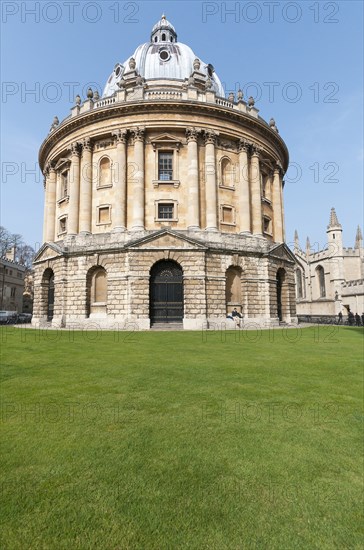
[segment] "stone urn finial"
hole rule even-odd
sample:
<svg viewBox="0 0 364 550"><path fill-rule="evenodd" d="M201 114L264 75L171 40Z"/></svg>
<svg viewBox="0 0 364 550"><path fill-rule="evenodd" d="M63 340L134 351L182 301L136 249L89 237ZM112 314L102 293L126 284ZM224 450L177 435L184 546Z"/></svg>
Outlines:
<svg viewBox="0 0 364 550"><path fill-rule="evenodd" d="M130 70L135 70L136 66L136 62L134 58L132 56L129 61L129 66Z"/></svg>
<svg viewBox="0 0 364 550"><path fill-rule="evenodd" d="M240 88L237 93L237 97L238 101L244 100L243 99L243 92Z"/></svg>
<svg viewBox="0 0 364 550"><path fill-rule="evenodd" d="M228 96L228 101L233 102L234 102L235 97L233 92L230 92Z"/></svg>
<svg viewBox="0 0 364 550"><path fill-rule="evenodd" d="M99 90L95 90L94 95L94 100L97 101L98 101L100 97L98 91Z"/></svg>
<svg viewBox="0 0 364 550"><path fill-rule="evenodd" d="M278 129L276 125L275 119L272 117L269 122L269 126L274 130L277 132L278 132Z"/></svg>
<svg viewBox="0 0 364 550"><path fill-rule="evenodd" d="M59 120L58 116L54 116L53 122L53 126L58 126L59 124Z"/></svg>
<svg viewBox="0 0 364 550"><path fill-rule="evenodd" d="M200 60L197 58L195 58L193 63L193 67L195 71L198 71L200 68L200 64L201 66Z"/></svg>
<svg viewBox="0 0 364 550"><path fill-rule="evenodd" d="M75 103L78 107L81 103L81 99L80 95L77 95L75 99Z"/></svg>
<svg viewBox="0 0 364 550"><path fill-rule="evenodd" d="M94 96L94 94L91 88L89 88L87 92L87 97L88 99L92 99Z"/></svg>
<svg viewBox="0 0 364 550"><path fill-rule="evenodd" d="M248 103L249 107L253 107L255 105L255 101L253 97L251 95L248 100Z"/></svg>

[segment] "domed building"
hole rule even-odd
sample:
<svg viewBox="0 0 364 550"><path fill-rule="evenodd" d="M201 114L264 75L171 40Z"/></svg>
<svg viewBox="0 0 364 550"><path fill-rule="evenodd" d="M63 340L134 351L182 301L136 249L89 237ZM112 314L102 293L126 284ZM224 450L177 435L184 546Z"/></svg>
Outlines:
<svg viewBox="0 0 364 550"><path fill-rule="evenodd" d="M262 326L296 320L294 270L295 258L284 242L283 177L288 165L288 151L272 118L268 124L259 116L252 97L246 103L241 92L227 96L212 64L203 62L187 45L178 42L175 28L163 16L151 31L150 41L139 46L124 63L117 63L106 83L102 97L90 89L84 102L78 95L69 116L60 123L57 117L40 149L39 160L45 179L44 242L35 260L35 290L33 323L50 323L54 326L128 328L148 329L166 324L191 329L235 326L227 317L235 307L247 323L255 322Z"/></svg>

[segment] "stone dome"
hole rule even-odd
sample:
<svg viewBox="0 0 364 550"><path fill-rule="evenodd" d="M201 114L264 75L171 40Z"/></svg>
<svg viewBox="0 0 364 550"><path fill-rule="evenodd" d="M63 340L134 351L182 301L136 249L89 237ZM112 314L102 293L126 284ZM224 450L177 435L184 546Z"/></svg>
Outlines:
<svg viewBox="0 0 364 550"><path fill-rule="evenodd" d="M174 26L163 16L153 27L150 41L139 46L132 55L123 64L117 63L104 88L103 97L109 97L117 91L124 78L130 71L134 70L150 85L157 81L169 81L169 84L181 85L191 77L192 73L196 72L204 78L209 79L209 88L221 97L225 97L224 88L212 65L204 62L197 57L190 47L177 41L177 36Z"/></svg>

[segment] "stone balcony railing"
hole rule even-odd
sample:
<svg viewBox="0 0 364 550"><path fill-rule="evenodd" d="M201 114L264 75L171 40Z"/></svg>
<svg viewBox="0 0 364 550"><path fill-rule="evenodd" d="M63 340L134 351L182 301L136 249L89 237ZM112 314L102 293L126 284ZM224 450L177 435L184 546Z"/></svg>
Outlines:
<svg viewBox="0 0 364 550"><path fill-rule="evenodd" d="M88 99L82 103L71 108L71 114L62 121L59 126L70 119L82 114L99 109L112 108L119 104L135 102L152 101L191 101L214 105L225 108L242 112L262 121L264 120L257 116L259 111L255 106L250 106L243 100L234 101L224 98L216 96L215 92L209 90L203 91L193 87L189 87L176 89L176 87L163 85L157 83L153 88L149 87L139 86L126 90L122 89L116 92L111 96L96 100Z"/></svg>

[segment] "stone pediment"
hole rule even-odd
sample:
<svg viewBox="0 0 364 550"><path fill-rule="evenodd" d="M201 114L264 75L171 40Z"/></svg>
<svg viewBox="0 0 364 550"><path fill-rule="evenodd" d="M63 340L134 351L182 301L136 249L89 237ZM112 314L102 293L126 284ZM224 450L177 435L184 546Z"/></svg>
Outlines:
<svg viewBox="0 0 364 550"><path fill-rule="evenodd" d="M268 256L277 258L290 261L295 264L298 261L293 253L285 243L284 243L274 246L267 254Z"/></svg>
<svg viewBox="0 0 364 550"><path fill-rule="evenodd" d="M37 253L34 258L34 263L35 263L55 258L61 255L63 253L62 252L61 248L57 245L53 243L52 244L48 243L44 243Z"/></svg>
<svg viewBox="0 0 364 550"><path fill-rule="evenodd" d="M162 230L162 231L130 243L126 248L131 249L137 248L140 249L174 249L179 250L183 249L198 250L205 250L206 248L204 245L194 239L185 236L169 230Z"/></svg>
<svg viewBox="0 0 364 550"><path fill-rule="evenodd" d="M169 146L178 148L181 144L181 140L170 134L166 133L156 136L151 139L151 143L154 149L159 146L164 145L164 144Z"/></svg>

